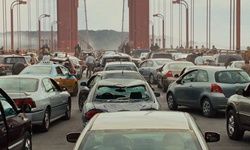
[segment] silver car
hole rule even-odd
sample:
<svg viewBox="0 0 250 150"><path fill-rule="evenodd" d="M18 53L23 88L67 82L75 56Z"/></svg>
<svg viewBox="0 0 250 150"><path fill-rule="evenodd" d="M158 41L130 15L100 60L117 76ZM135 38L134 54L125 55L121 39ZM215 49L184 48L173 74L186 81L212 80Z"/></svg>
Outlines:
<svg viewBox="0 0 250 150"><path fill-rule="evenodd" d="M156 58L154 59L148 59L142 62L139 66L139 71L146 80L150 82L149 83L153 84L156 83L157 75L157 69L164 65L165 64L169 62L170 62L174 61L172 59L164 58Z"/></svg>
<svg viewBox="0 0 250 150"><path fill-rule="evenodd" d="M0 82L1 88L5 90L8 94L15 102L19 108L23 107L23 104L27 104L31 106L31 110L26 113L27 117L31 120L33 125L39 125L41 130L45 132L49 130L50 123L62 117L67 120L69 120L71 116L71 98L69 93L68 93L66 88L60 88L56 82L52 79L48 77L41 76L41 77L37 76L19 75L14 75L12 76L4 76L0 77Z"/></svg>
<svg viewBox="0 0 250 150"><path fill-rule="evenodd" d="M96 113L105 112L130 111L155 110L159 110L160 106L156 97L161 95L158 93L154 93L150 86L146 81L133 79L105 79L98 82L92 87L84 104L83 109L82 115L83 123L86 124Z"/></svg>
<svg viewBox="0 0 250 150"><path fill-rule="evenodd" d="M230 68L226 69L225 67L217 67L212 66L208 67L194 69L185 73L181 76L174 82L170 84L168 89L166 98L168 106L170 110L177 110L178 106L187 106L202 109L203 115L207 117L211 117L215 116L217 110L226 108L228 98L235 93L238 88L245 88L250 82L249 76L244 70L236 68Z"/></svg>

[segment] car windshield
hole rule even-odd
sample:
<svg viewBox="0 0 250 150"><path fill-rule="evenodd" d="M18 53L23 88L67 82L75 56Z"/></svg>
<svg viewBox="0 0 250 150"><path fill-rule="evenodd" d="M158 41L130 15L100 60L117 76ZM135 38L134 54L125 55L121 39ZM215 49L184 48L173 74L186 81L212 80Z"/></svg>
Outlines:
<svg viewBox="0 0 250 150"><path fill-rule="evenodd" d="M137 71L136 67L131 65L110 65L109 67L108 65L104 71L117 70L126 70Z"/></svg>
<svg viewBox="0 0 250 150"><path fill-rule="evenodd" d="M51 74L52 68L51 66L28 66L30 67L26 67L22 72L21 70L20 74L32 74L36 75L47 74Z"/></svg>
<svg viewBox="0 0 250 150"><path fill-rule="evenodd" d="M145 101L150 100L150 98L147 90L145 86L143 85L129 86L125 86L118 84L120 85L108 86L99 86L96 93L95 100L93 101L104 102L122 102L139 101Z"/></svg>
<svg viewBox="0 0 250 150"><path fill-rule="evenodd" d="M26 78L0 78L0 82L1 88L2 88L7 92L13 92L11 93L15 92L17 93L26 92L33 92L37 91L38 87L39 80L38 79Z"/></svg>
<svg viewBox="0 0 250 150"><path fill-rule="evenodd" d="M119 150L123 148L139 150L200 150L202 149L198 140L192 131L188 130L158 130L160 129L154 130L138 130L133 129L129 130L112 130L114 131L107 130L99 131L101 130L95 131L89 131L86 136L83 140L80 146L79 150L88 150L94 147L98 147L102 150L106 149L111 150Z"/></svg>
<svg viewBox="0 0 250 150"><path fill-rule="evenodd" d="M216 82L223 83L228 83L232 84L237 83L246 83L250 82L250 80L249 76L245 71L241 70L233 70L231 71L221 71L216 73L215 76Z"/></svg>
<svg viewBox="0 0 250 150"><path fill-rule="evenodd" d="M239 55L220 55L218 59L218 63L225 63L228 59L237 60L243 60L241 56Z"/></svg>
<svg viewBox="0 0 250 150"><path fill-rule="evenodd" d="M5 59L5 63L8 64L14 64L19 62L23 63L27 63L25 62L25 58L23 57L8 57L6 58Z"/></svg>

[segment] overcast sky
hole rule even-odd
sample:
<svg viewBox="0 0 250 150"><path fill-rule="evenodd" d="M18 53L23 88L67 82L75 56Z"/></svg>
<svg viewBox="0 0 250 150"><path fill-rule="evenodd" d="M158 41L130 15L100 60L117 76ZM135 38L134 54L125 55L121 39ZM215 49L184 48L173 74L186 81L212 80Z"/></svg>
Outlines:
<svg viewBox="0 0 250 150"><path fill-rule="evenodd" d="M120 31L122 30L122 20L123 0L87 0L87 6L88 26L89 30L102 30L104 29ZM212 15L211 16L211 43L216 45L219 48L229 48L229 24L230 0L211 0ZM42 30L50 30L51 22L56 21L56 0L28 0L31 10L31 26L28 25L28 16L27 6L20 6L21 16L21 30L28 30L37 31L37 19L40 14L47 13L51 14L51 18L43 18ZM154 22L156 36L161 36L161 19L159 18L151 17L155 13L162 13L165 17L165 34L168 38L170 35L170 2L173 0L150 0L150 20ZM195 0L194 25L194 39L198 44L199 47L206 42L206 4L207 0ZM241 45L243 49L250 44L250 15L249 11L250 5L250 0L241 0ZM174 15L174 26L173 30L174 46L179 44L179 5L173 5ZM79 30L85 30L86 28L84 6L84 0L79 0L79 20L78 24ZM9 8L12 1L14 0L2 0L0 3L0 23L3 23L3 11L4 13L3 4L6 1L7 23L7 28L10 32ZM125 15L124 20L124 31L128 31L128 7L127 0L125 0L125 7L124 11ZM182 41L185 42L185 12L183 7ZM15 6L14 11L14 19L17 16L16 13L17 8ZM3 24L0 24L0 32L3 32ZM186 0L189 5L192 0ZM169 46L169 41L166 41L166 45ZM38 3L39 8L36 7ZM151 30L149 30L150 34Z"/></svg>

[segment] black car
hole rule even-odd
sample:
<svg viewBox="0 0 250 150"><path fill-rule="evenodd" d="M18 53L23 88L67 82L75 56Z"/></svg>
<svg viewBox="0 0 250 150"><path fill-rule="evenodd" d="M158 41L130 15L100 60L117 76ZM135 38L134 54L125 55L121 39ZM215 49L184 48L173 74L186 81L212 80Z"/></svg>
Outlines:
<svg viewBox="0 0 250 150"><path fill-rule="evenodd" d="M32 149L32 126L31 122L23 112L31 109L28 105L24 105L21 110L18 109L15 103L7 94L4 90L0 88L0 149L12 149L16 150L20 149L24 150L28 149Z"/></svg>

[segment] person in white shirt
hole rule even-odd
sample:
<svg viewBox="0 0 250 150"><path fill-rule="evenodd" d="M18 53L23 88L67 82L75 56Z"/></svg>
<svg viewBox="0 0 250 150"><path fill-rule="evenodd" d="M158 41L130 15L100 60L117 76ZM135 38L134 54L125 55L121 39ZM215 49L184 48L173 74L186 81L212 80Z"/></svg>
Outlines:
<svg viewBox="0 0 250 150"><path fill-rule="evenodd" d="M91 77L91 75L95 66L96 60L95 62L95 58L91 55L91 52L86 59L87 72L86 73L86 78L89 77Z"/></svg>
<svg viewBox="0 0 250 150"><path fill-rule="evenodd" d="M203 65L204 64L203 55L202 53L197 56L199 57L196 57L194 63L197 65Z"/></svg>

